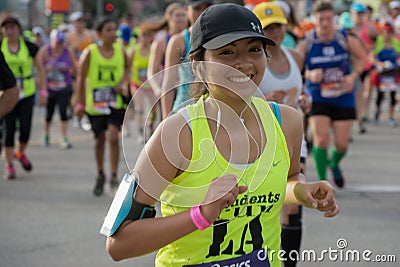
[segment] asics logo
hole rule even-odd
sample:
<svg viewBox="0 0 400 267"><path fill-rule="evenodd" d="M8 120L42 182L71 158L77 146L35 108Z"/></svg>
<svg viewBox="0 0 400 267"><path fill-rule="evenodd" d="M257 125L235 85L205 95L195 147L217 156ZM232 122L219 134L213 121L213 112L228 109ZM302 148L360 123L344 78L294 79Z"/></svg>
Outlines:
<svg viewBox="0 0 400 267"><path fill-rule="evenodd" d="M275 167L282 161L280 160L276 161L278 162L273 162L272 166L273 164L273 167Z"/></svg>

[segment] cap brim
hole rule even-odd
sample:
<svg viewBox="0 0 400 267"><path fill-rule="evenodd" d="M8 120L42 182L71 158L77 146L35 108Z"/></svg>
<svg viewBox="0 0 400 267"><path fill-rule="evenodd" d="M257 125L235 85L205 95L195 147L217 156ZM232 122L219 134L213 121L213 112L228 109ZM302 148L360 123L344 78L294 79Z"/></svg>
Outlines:
<svg viewBox="0 0 400 267"><path fill-rule="evenodd" d="M243 39L248 38L257 38L261 40L264 44L264 45L275 46L275 42L270 39L255 32L243 31L242 32L230 33L224 34L214 38L204 44L203 45L204 48L213 50L218 49L233 42Z"/></svg>
<svg viewBox="0 0 400 267"><path fill-rule="evenodd" d="M280 17L276 17L278 18L264 18L264 19L260 21L263 29L270 25L274 23L281 24L287 25L286 24L288 23L286 19L287 18Z"/></svg>
<svg viewBox="0 0 400 267"><path fill-rule="evenodd" d="M189 3L189 5L195 8L202 4L210 4L210 5L214 4L214 1L212 0L205 0L203 1L198 1Z"/></svg>
<svg viewBox="0 0 400 267"><path fill-rule="evenodd" d="M1 24L0 27L2 27L6 25L7 24L14 24L19 26L20 25L18 21L16 19L10 18L5 19Z"/></svg>

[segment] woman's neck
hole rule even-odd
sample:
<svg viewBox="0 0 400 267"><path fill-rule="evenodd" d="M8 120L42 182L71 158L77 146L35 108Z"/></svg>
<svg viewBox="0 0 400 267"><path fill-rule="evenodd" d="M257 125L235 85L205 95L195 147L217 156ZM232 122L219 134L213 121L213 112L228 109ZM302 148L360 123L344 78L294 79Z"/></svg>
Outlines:
<svg viewBox="0 0 400 267"><path fill-rule="evenodd" d="M9 37L8 39L8 43L11 45L18 45L19 43L19 36L15 37Z"/></svg>
<svg viewBox="0 0 400 267"><path fill-rule="evenodd" d="M243 118L247 115L248 111L250 111L251 100L250 98L247 102L241 99L235 99L231 98L227 99L226 98L222 101L217 99L217 98L210 97L210 106L211 106L213 110L219 111L221 113L227 114L231 114L235 113L237 117L241 117Z"/></svg>
<svg viewBox="0 0 400 267"><path fill-rule="evenodd" d="M103 42L101 42L100 45L104 51L112 51L113 49L113 43Z"/></svg>

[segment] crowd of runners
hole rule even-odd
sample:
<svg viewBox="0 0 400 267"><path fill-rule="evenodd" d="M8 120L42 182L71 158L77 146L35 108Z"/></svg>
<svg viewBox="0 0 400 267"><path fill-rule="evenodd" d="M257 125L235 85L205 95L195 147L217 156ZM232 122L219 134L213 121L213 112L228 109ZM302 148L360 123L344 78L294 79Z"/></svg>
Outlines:
<svg viewBox="0 0 400 267"><path fill-rule="evenodd" d="M232 165L253 172L251 164L264 155L264 136L249 123L254 119L250 113L263 105L255 101L253 107L241 106L233 100L207 85L207 65L192 63L215 60L240 70L256 83L258 90L253 90L253 96L279 104L282 115L279 124L286 137L290 155L299 152L299 163L289 162L288 179L292 174L301 180L306 175L307 155L313 155L319 181L328 180L328 169L336 188L344 188L346 179L340 164L349 148L354 128L360 134L368 134L368 123L381 124L381 127L396 127L399 116L400 12L400 1L393 1L377 10L361 2L353 1L346 12L337 13L330 2L316 1L308 17L297 19L293 1L245 1L241 8L226 6L246 18L251 18L242 8L257 18L261 25L252 22L253 31L259 30L259 35L244 34L225 43L210 33L224 35L223 26L207 29L205 25L213 22L213 16L220 13L219 5L211 0L169 4L161 20L147 18L136 22L129 14L116 21L111 18L104 18L96 22L93 29L88 29L85 14L79 11L70 13L67 22L54 29L47 29L37 26L30 30L23 29L20 20L10 12L0 16L1 35L0 50L15 79L14 83L0 73L0 89L6 91L18 86L19 95L15 106L1 118L2 143L5 168L4 180L12 180L18 177L13 161L19 161L26 172L34 171L34 157L28 153L34 106L45 106L43 147L55 145L51 125L57 108L61 138L58 142L61 149L72 149L73 145L68 138L69 123L93 133L93 164L96 168L93 195L101 196L107 181L112 188L117 188L120 182L119 165L121 138L134 138L149 149L150 159L162 162L177 157L163 158L155 147L163 140L159 127L179 127L184 135L197 134L207 136L193 119L194 113L202 109L216 125L210 123L211 137L218 151L225 152L221 146L234 146L219 139L229 138L228 108L240 108L239 117L249 144L250 158L244 167L236 163L243 160L227 153L218 157L233 158ZM315 206L303 200L285 202L281 200L281 245L286 251L299 250L302 230L301 226L302 206ZM252 74L248 63L234 57L247 49L252 53L260 53L240 42L249 38L261 39L261 45L266 45L264 73ZM130 257L160 247L156 244L139 252L126 251L128 243L120 237L109 240L110 253L117 258ZM286 132L289 128L286 115L295 120L292 110L301 115L303 128L300 145L296 137ZM177 162L172 162L170 167L164 165L158 170L169 179L182 177L186 172L186 168L175 170ZM333 217L338 211L333 207L334 199L329 199L329 209L316 203L318 209ZM235 200L226 200L230 207L248 185L246 176L246 182L233 193ZM153 205L152 201L142 191L139 200L147 205ZM109 151L110 170L105 170L105 159L106 143ZM183 152L189 159L186 142L179 140L178 148L183 145ZM197 21L212 6L212 10L204 22ZM178 235L158 242L164 244L175 241ZM217 161L213 174L223 171L215 155ZM147 174L152 173L138 162L138 168ZM297 265L294 260L285 262L285 267ZM174 214L166 204L163 211L170 215ZM160 266L166 262L161 253L158 259ZM245 78L235 77L235 81L244 83ZM207 213L209 221L219 219ZM188 130L181 125L183 119L189 126ZM238 21L225 21L233 24L242 27ZM198 33L197 24L205 26ZM297 177L297 164L302 175ZM259 118L264 125L264 113ZM164 253L172 253L165 246ZM131 234L126 226L124 233ZM218 113L212 113L217 106ZM288 112L286 106L293 107ZM171 129L171 133L181 134ZM215 261L224 259L216 257Z"/></svg>

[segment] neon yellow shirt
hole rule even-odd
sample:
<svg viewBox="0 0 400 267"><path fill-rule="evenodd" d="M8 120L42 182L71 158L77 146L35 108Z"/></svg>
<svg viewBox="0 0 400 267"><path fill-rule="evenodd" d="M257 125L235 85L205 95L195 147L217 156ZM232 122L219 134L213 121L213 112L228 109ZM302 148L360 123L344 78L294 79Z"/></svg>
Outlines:
<svg viewBox="0 0 400 267"><path fill-rule="evenodd" d="M123 78L125 65L124 57L122 47L118 44L113 44L114 53L111 58L107 59L102 56L100 52L97 44L92 44L87 47L90 51L90 61L87 76L86 105L86 112L90 115L106 115L111 113L110 108L122 109L124 105L123 100L121 95L114 92L115 86L119 84Z"/></svg>
<svg viewBox="0 0 400 267"><path fill-rule="evenodd" d="M18 84L22 90L20 92L20 99L22 99L34 95L36 90L35 81L32 75L33 62L33 58L30 56L28 48L23 38L24 37L19 37L19 43L20 47L17 53L11 53L8 48L8 38L3 38L1 45L1 51L3 52L5 60L16 78Z"/></svg>
<svg viewBox="0 0 400 267"><path fill-rule="evenodd" d="M187 107L192 131L192 138L193 148L191 161L186 171L174 179L161 195L161 210L163 216L170 216L188 209L202 201L207 193L208 186L214 178L226 174L232 174L240 178L239 185L247 185L249 190L240 195L233 205L223 210L214 224L219 224L224 221L230 221L221 225L207 228L203 231L197 230L186 236L160 249L156 258L156 267L171 267L198 264L234 258L261 249L273 250L277 252L280 248L280 235L281 231L280 218L280 210L284 200L290 161L285 138L281 128L267 102L260 98L253 98L252 102L260 116L266 137L267 143L259 158L253 163L241 168L228 162L219 152L213 141L205 113L203 98L194 104ZM273 257L269 259L271 266L280 267L281 263L274 252ZM221 168L227 171L222 173Z"/></svg>
<svg viewBox="0 0 400 267"><path fill-rule="evenodd" d="M133 59L131 71L132 73L131 81L137 86L139 86L147 80L147 70L149 62L150 52L147 56L143 56L141 53L140 45L136 44L135 47L134 57ZM151 89L151 86L147 88Z"/></svg>

